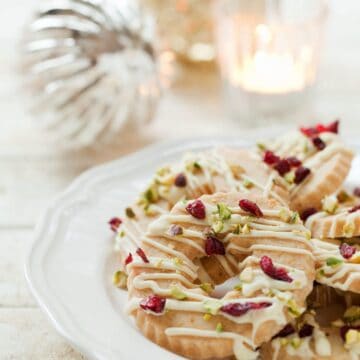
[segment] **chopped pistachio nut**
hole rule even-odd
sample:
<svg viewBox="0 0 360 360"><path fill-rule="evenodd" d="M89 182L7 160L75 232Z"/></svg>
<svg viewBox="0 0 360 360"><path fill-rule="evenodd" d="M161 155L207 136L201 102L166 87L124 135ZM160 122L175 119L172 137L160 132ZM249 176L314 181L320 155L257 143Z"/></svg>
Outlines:
<svg viewBox="0 0 360 360"><path fill-rule="evenodd" d="M217 322L216 328L216 332L220 333L221 332L223 331L223 326L221 322L219 322L218 324Z"/></svg>
<svg viewBox="0 0 360 360"><path fill-rule="evenodd" d="M259 150L264 151L266 150L266 148L265 144L259 142L256 144Z"/></svg>
<svg viewBox="0 0 360 360"><path fill-rule="evenodd" d="M183 265L183 260L180 258L176 257L172 259L175 266L179 266Z"/></svg>
<svg viewBox="0 0 360 360"><path fill-rule="evenodd" d="M355 230L355 224L352 222L348 222L350 223L345 223L342 230L343 230L343 235L346 237L352 237Z"/></svg>
<svg viewBox="0 0 360 360"><path fill-rule="evenodd" d="M207 293L211 293L214 289L214 286L210 283L202 283L201 285L200 283L200 288Z"/></svg>
<svg viewBox="0 0 360 360"><path fill-rule="evenodd" d="M136 216L136 215L132 208L131 207L128 207L125 209L125 213L128 218L135 218Z"/></svg>
<svg viewBox="0 0 360 360"><path fill-rule="evenodd" d="M211 300L206 300L204 303L204 307L207 312L213 315L216 315L221 307L222 307L222 302L218 300L214 299L209 299Z"/></svg>
<svg viewBox="0 0 360 360"><path fill-rule="evenodd" d="M295 212L292 212L289 222L292 224L300 223L300 217L298 212L294 211Z"/></svg>
<svg viewBox="0 0 360 360"><path fill-rule="evenodd" d="M120 231L118 235L120 236L118 237L124 237L125 235L125 231L123 230L121 231Z"/></svg>
<svg viewBox="0 0 360 360"><path fill-rule="evenodd" d="M281 346L285 346L288 345L288 341L289 343L288 339L284 338L281 338L280 341Z"/></svg>
<svg viewBox="0 0 360 360"><path fill-rule="evenodd" d="M301 310L293 299L289 299L287 303L289 313L295 317L299 317L301 314Z"/></svg>
<svg viewBox="0 0 360 360"><path fill-rule="evenodd" d="M170 291L172 296L175 298L179 300L184 300L188 297L187 296L181 289L176 286L172 286Z"/></svg>
<svg viewBox="0 0 360 360"><path fill-rule="evenodd" d="M203 315L203 319L206 321L209 321L212 317L212 315L207 313Z"/></svg>
<svg viewBox="0 0 360 360"><path fill-rule="evenodd" d="M113 284L118 287L122 289L126 289L127 287L127 279L128 277L126 273L120 270L118 271L116 271L113 275Z"/></svg>
<svg viewBox="0 0 360 360"><path fill-rule="evenodd" d="M301 339L299 337L295 337L290 340L290 344L294 349L298 349L300 347L301 343Z"/></svg>
<svg viewBox="0 0 360 360"><path fill-rule="evenodd" d="M217 206L217 208L220 220L225 221L230 219L232 214L231 210L223 203L218 203Z"/></svg>
<svg viewBox="0 0 360 360"><path fill-rule="evenodd" d="M309 144L308 139L305 139L304 141L303 150L304 154L307 154L309 151Z"/></svg>
<svg viewBox="0 0 360 360"><path fill-rule="evenodd" d="M352 322L356 321L360 319L360 306L351 306L346 310L344 314L344 318L346 321L351 323Z"/></svg>
<svg viewBox="0 0 360 360"><path fill-rule="evenodd" d="M250 189L254 186L253 182L248 179L244 179L242 185L243 183L243 185L246 189Z"/></svg>
<svg viewBox="0 0 360 360"><path fill-rule="evenodd" d="M333 257L331 257L326 259L326 265L331 267L335 267L343 263L343 260Z"/></svg>
<svg viewBox="0 0 360 360"><path fill-rule="evenodd" d="M242 233L247 234L249 234L251 231L251 229L249 225L247 224L245 224L242 229Z"/></svg>
<svg viewBox="0 0 360 360"><path fill-rule="evenodd" d="M242 290L242 284L240 283L236 285L232 288L235 290L241 292Z"/></svg>
<svg viewBox="0 0 360 360"><path fill-rule="evenodd" d="M316 274L316 279L320 279L319 280L324 276L325 276L325 272L324 269L321 269L317 271Z"/></svg>
<svg viewBox="0 0 360 360"><path fill-rule="evenodd" d="M311 240L312 237L311 232L312 231L308 230L304 232L305 236L305 237L307 240Z"/></svg>
<svg viewBox="0 0 360 360"><path fill-rule="evenodd" d="M157 202L159 198L157 190L155 186L154 185L150 187L144 192L144 197L147 202L149 203L153 203Z"/></svg>
<svg viewBox="0 0 360 360"><path fill-rule="evenodd" d="M154 208L150 205L152 204L148 204L144 206L144 212L146 216L153 216L158 214L158 211L154 210Z"/></svg>
<svg viewBox="0 0 360 360"><path fill-rule="evenodd" d="M337 196L331 195L329 196L327 196L322 199L322 210L328 213L329 214L334 214L338 206L338 201L336 197Z"/></svg>
<svg viewBox="0 0 360 360"><path fill-rule="evenodd" d="M242 229L240 224L236 224L232 232L232 233L237 235L240 234Z"/></svg>
<svg viewBox="0 0 360 360"><path fill-rule="evenodd" d="M219 220L220 221L216 221L212 226L212 228L215 233L219 233L223 230L224 226L224 223L223 222Z"/></svg>
<svg viewBox="0 0 360 360"><path fill-rule="evenodd" d="M249 283L253 280L254 276L253 270L249 267L243 270L239 276L240 280L244 282Z"/></svg>
<svg viewBox="0 0 360 360"><path fill-rule="evenodd" d="M290 171L288 172L284 175L284 177L285 181L289 184L293 184L295 179L295 173L294 171Z"/></svg>
<svg viewBox="0 0 360 360"><path fill-rule="evenodd" d="M289 222L292 214L291 212L288 208L284 207L282 207L279 211L279 216L281 220L285 222Z"/></svg>
<svg viewBox="0 0 360 360"><path fill-rule="evenodd" d="M160 168L156 171L156 173L157 175L162 176L169 174L171 171L170 167L168 166L164 166Z"/></svg>
<svg viewBox="0 0 360 360"><path fill-rule="evenodd" d="M346 332L345 339L346 345L352 345L358 343L360 340L360 335L359 331L358 331L354 329L351 329Z"/></svg>

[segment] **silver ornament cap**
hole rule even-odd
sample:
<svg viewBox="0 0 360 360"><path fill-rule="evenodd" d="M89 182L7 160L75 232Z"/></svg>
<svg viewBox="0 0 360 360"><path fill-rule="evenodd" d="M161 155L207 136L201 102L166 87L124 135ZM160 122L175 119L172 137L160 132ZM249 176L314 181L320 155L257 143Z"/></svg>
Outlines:
<svg viewBox="0 0 360 360"><path fill-rule="evenodd" d="M25 87L31 96L31 109L39 124L48 130L48 134L66 147L77 148L96 145L110 141L124 129L130 127L124 125L140 126L153 117L161 90L158 72L158 64L154 42L154 26L153 19L142 12L136 1L130 0L43 0L30 24L25 29L22 44L21 62L25 80Z"/></svg>

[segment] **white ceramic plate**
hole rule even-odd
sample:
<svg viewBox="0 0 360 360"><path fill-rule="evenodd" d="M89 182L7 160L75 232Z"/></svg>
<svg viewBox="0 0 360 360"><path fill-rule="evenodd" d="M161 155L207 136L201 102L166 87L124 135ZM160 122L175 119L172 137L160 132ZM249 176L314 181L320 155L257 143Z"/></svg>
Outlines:
<svg viewBox="0 0 360 360"><path fill-rule="evenodd" d="M100 360L127 359L138 360L179 359L181 358L159 347L143 337L123 311L127 293L117 289L112 285L112 275L116 267L116 259L113 252L113 238L106 221L113 216L121 213L124 207L131 203L149 180L155 169L161 165L179 159L184 152L205 149L219 144L233 146L249 146L248 142L233 138L191 140L175 143L165 143L153 146L135 154L90 170L78 178L53 204L47 211L38 225L34 242L26 263L26 276L32 291L41 307L46 313L59 333L88 358ZM360 158L356 157L354 168L360 169ZM349 178L356 185L356 175L353 171Z"/></svg>

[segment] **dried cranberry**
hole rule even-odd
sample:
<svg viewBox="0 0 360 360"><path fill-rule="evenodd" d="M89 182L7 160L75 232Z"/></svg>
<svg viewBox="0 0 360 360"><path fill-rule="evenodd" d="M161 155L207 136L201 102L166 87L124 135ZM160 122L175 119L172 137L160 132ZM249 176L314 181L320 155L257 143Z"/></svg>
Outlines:
<svg viewBox="0 0 360 360"><path fill-rule="evenodd" d="M170 234L173 236L182 235L183 233L183 228L181 226L174 224L170 227Z"/></svg>
<svg viewBox="0 0 360 360"><path fill-rule="evenodd" d="M301 127L300 130L305 136L310 137L310 138L318 135L319 134L318 130L314 127Z"/></svg>
<svg viewBox="0 0 360 360"><path fill-rule="evenodd" d="M208 234L205 243L205 251L207 255L225 255L225 248L222 242L212 235L210 234Z"/></svg>
<svg viewBox="0 0 360 360"><path fill-rule="evenodd" d="M140 307L145 310L148 310L155 313L162 313L165 307L166 299L156 295L151 295L146 298L143 299L140 303Z"/></svg>
<svg viewBox="0 0 360 360"><path fill-rule="evenodd" d="M291 170L291 167L289 161L286 159L282 159L274 166L274 170L275 168L281 176L285 175L287 173Z"/></svg>
<svg viewBox="0 0 360 360"><path fill-rule="evenodd" d="M319 137L314 137L312 140L313 144L317 149L321 151L322 150L323 150L326 146L325 142Z"/></svg>
<svg viewBox="0 0 360 360"><path fill-rule="evenodd" d="M119 218L117 217L113 217L115 218L110 219L108 223L109 224L111 229L113 232L117 232L117 231L119 227L122 223L122 220Z"/></svg>
<svg viewBox="0 0 360 360"><path fill-rule="evenodd" d="M355 212L359 210L360 210L360 205L357 205L352 208L348 210L350 211L347 212L351 213Z"/></svg>
<svg viewBox="0 0 360 360"><path fill-rule="evenodd" d="M176 185L174 186L181 187L185 187L187 185L187 181L186 177L183 173L179 173L175 178L174 184Z"/></svg>
<svg viewBox="0 0 360 360"><path fill-rule="evenodd" d="M220 310L223 312L236 317L241 316L248 312L250 310L256 310L266 308L272 305L270 302L264 302L256 303L252 302L249 302L245 303L230 303L221 307Z"/></svg>
<svg viewBox="0 0 360 360"><path fill-rule="evenodd" d="M292 282L293 280L288 274L287 270L284 268L279 267L279 268L275 267L273 263L271 258L267 256L263 256L260 260L260 266L264 273L273 279L288 282Z"/></svg>
<svg viewBox="0 0 360 360"><path fill-rule="evenodd" d="M312 325L308 324L304 324L299 331L299 337L302 338L310 336L313 334L314 327Z"/></svg>
<svg viewBox="0 0 360 360"><path fill-rule="evenodd" d="M319 133L326 132L338 133L339 121L340 120L335 120L335 121L327 125L319 124L317 124L316 129L317 129Z"/></svg>
<svg viewBox="0 0 360 360"><path fill-rule="evenodd" d="M247 199L243 199L239 201L239 205L241 209L252 214L253 215L257 217L262 217L263 215L262 211L261 210L256 203L253 202Z"/></svg>
<svg viewBox="0 0 360 360"><path fill-rule="evenodd" d="M356 248L347 244L348 243L342 243L339 248L340 249L340 253L344 259L350 259L355 253L356 252Z"/></svg>
<svg viewBox="0 0 360 360"><path fill-rule="evenodd" d="M354 195L358 197L360 197L360 187L356 187L353 192Z"/></svg>
<svg viewBox="0 0 360 360"><path fill-rule="evenodd" d="M293 156L286 158L286 159L288 163L289 163L291 167L297 167L301 165L302 163L299 159L294 156Z"/></svg>
<svg viewBox="0 0 360 360"><path fill-rule="evenodd" d="M136 251L137 255L142 259L144 263L149 263L149 261L144 251L140 248L139 247Z"/></svg>
<svg viewBox="0 0 360 360"><path fill-rule="evenodd" d="M267 150L268 151L265 151L263 159L264 162L269 165L273 165L279 162L280 161L280 157L276 155L271 151Z"/></svg>
<svg viewBox="0 0 360 360"><path fill-rule="evenodd" d="M192 215L194 217L198 219L204 219L206 216L206 211L205 206L201 200L195 200L187 205L186 207L186 211Z"/></svg>
<svg viewBox="0 0 360 360"><path fill-rule="evenodd" d="M310 138L312 138L322 133L327 132L338 133L339 121L340 120L337 120L327 125L322 124L318 124L314 127L301 127L300 130L304 135Z"/></svg>
<svg viewBox="0 0 360 360"><path fill-rule="evenodd" d="M287 336L292 334L295 333L295 329L293 325L291 324L287 324L279 333L274 336L274 338L279 337L287 337Z"/></svg>
<svg viewBox="0 0 360 360"><path fill-rule="evenodd" d="M129 253L125 260L125 266L132 262L133 261L133 257L131 253Z"/></svg>
<svg viewBox="0 0 360 360"><path fill-rule="evenodd" d="M300 184L309 174L310 176L311 171L310 169L302 166L301 166L296 169L295 174L294 183L296 184Z"/></svg>
<svg viewBox="0 0 360 360"><path fill-rule="evenodd" d="M301 220L305 222L308 218L316 213L317 213L317 209L312 207L311 207L309 208L308 208L303 211L300 216Z"/></svg>

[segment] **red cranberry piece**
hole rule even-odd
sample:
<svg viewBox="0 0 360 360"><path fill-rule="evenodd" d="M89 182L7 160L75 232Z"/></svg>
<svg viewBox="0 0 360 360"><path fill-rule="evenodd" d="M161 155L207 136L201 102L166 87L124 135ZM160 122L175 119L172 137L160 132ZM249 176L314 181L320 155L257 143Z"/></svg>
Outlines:
<svg viewBox="0 0 360 360"><path fill-rule="evenodd" d="M300 184L309 174L310 176L311 171L310 169L302 166L301 166L296 169L295 174L294 183L296 184Z"/></svg>
<svg viewBox="0 0 360 360"><path fill-rule="evenodd" d="M149 261L144 251L140 248L139 247L136 251L137 255L142 259L144 263L149 263Z"/></svg>
<svg viewBox="0 0 360 360"><path fill-rule="evenodd" d="M275 168L282 177L284 175L291 170L291 167L289 161L286 159L282 159L274 166L274 170Z"/></svg>
<svg viewBox="0 0 360 360"><path fill-rule="evenodd" d="M186 207L186 211L192 215L194 217L198 219L205 219L206 215L206 211L205 206L201 200L195 200L187 205Z"/></svg>
<svg viewBox="0 0 360 360"><path fill-rule="evenodd" d="M293 280L288 274L287 270L284 268L278 267L280 268L276 268L273 263L271 258L267 256L263 256L260 260L260 266L264 273L273 279L288 282L292 282Z"/></svg>
<svg viewBox="0 0 360 360"><path fill-rule="evenodd" d="M111 229L113 232L117 232L117 231L119 227L122 223L122 220L119 218L117 217L113 217L115 218L110 219L108 223L109 224Z"/></svg>
<svg viewBox="0 0 360 360"><path fill-rule="evenodd" d="M207 255L225 255L225 248L222 242L212 235L208 235L205 242L205 251Z"/></svg>
<svg viewBox="0 0 360 360"><path fill-rule="evenodd" d="M352 208L348 210L350 211L347 212L351 213L355 212L359 210L360 210L360 205L357 205Z"/></svg>
<svg viewBox="0 0 360 360"><path fill-rule="evenodd" d="M313 127L301 127L300 130L305 136L310 137L310 138L318 135L319 134L319 130L318 132L317 128Z"/></svg>
<svg viewBox="0 0 360 360"><path fill-rule="evenodd" d="M310 336L313 334L314 327L312 325L308 324L304 324L299 331L299 337L302 338Z"/></svg>
<svg viewBox="0 0 360 360"><path fill-rule="evenodd" d="M303 211L300 216L301 220L305 222L308 218L316 213L317 213L317 209L312 207L311 207L309 208L308 208Z"/></svg>
<svg viewBox="0 0 360 360"><path fill-rule="evenodd" d="M185 187L187 185L187 181L186 177L183 173L179 173L175 178L174 184L176 185L174 186L181 187Z"/></svg>
<svg viewBox="0 0 360 360"><path fill-rule="evenodd" d="M132 262L133 261L133 257L131 253L129 253L125 260L125 266Z"/></svg>
<svg viewBox="0 0 360 360"><path fill-rule="evenodd" d="M256 310L266 308L272 305L270 302L264 302L256 303L252 302L249 302L245 303L230 303L221 307L220 310L223 312L236 317L241 316L248 312L250 310Z"/></svg>
<svg viewBox="0 0 360 360"><path fill-rule="evenodd" d="M274 338L279 337L287 337L287 336L292 334L295 333L295 329L293 325L291 324L287 324L278 334L274 336Z"/></svg>
<svg viewBox="0 0 360 360"><path fill-rule="evenodd" d="M356 197L360 197L360 187L356 187L353 192L353 193Z"/></svg>
<svg viewBox="0 0 360 360"><path fill-rule="evenodd" d="M148 310L155 313L162 313L164 310L166 302L166 299L156 295L151 295L143 299L140 303L140 307L145 310Z"/></svg>
<svg viewBox="0 0 360 360"><path fill-rule="evenodd" d="M264 162L269 165L273 165L279 162L280 161L280 157L276 155L271 151L267 150L268 151L265 151L263 159Z"/></svg>
<svg viewBox="0 0 360 360"><path fill-rule="evenodd" d="M348 243L342 243L339 248L340 249L340 253L344 259L350 259L355 253L356 252L356 248L347 244Z"/></svg>
<svg viewBox="0 0 360 360"><path fill-rule="evenodd" d="M321 151L322 150L326 147L326 145L324 141L319 137L314 137L312 140L313 143L316 148Z"/></svg>
<svg viewBox="0 0 360 360"><path fill-rule="evenodd" d="M257 217L262 217L263 215L262 211L261 210L256 203L253 202L247 199L243 199L239 201L239 205L241 209L252 214L253 215Z"/></svg>
<svg viewBox="0 0 360 360"><path fill-rule="evenodd" d="M302 163L299 159L294 156L293 156L286 158L286 159L288 163L289 163L291 167L297 167L301 165Z"/></svg>
<svg viewBox="0 0 360 360"><path fill-rule="evenodd" d="M319 133L326 132L338 133L339 124L339 120L337 120L327 125L319 124L316 127Z"/></svg>

